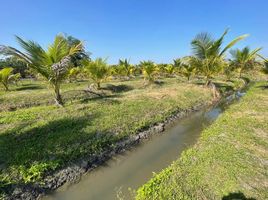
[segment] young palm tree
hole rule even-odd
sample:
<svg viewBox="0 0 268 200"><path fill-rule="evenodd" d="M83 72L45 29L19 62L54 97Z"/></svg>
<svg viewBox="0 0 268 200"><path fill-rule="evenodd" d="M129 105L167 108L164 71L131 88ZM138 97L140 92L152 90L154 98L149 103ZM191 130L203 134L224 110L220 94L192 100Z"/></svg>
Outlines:
<svg viewBox="0 0 268 200"><path fill-rule="evenodd" d="M181 74L187 78L188 82L189 82L191 77L196 74L196 69L194 65L193 66L191 62L193 58L190 56L184 56L186 57L176 59L174 60L174 64L179 70L180 74Z"/></svg>
<svg viewBox="0 0 268 200"><path fill-rule="evenodd" d="M261 60L262 58L264 62L263 63L263 67L265 67L261 70L266 74L268 74L268 59L263 57L262 55L258 54L256 55L261 58Z"/></svg>
<svg viewBox="0 0 268 200"><path fill-rule="evenodd" d="M81 72L81 68L77 67L73 67L69 69L68 72L68 76L67 74L69 81L69 82L76 81L78 77L78 76Z"/></svg>
<svg viewBox="0 0 268 200"><path fill-rule="evenodd" d="M139 63L141 64L140 65L142 69L142 73L143 73L145 79L148 79L149 82L154 82L155 78L156 74L157 76L158 70L158 69L154 62L150 61L143 61Z"/></svg>
<svg viewBox="0 0 268 200"><path fill-rule="evenodd" d="M234 68L238 69L239 75L240 79L241 78L242 72L247 71L245 70L253 68L256 63L256 60L257 54L261 49L262 48L257 48L251 51L249 47L246 47L241 50L237 49L233 50L230 51L233 61L232 59L231 64Z"/></svg>
<svg viewBox="0 0 268 200"><path fill-rule="evenodd" d="M85 67L85 71L90 77L94 82L96 84L98 91L101 87L100 86L101 83L107 79L110 75L110 70L106 61L106 59L98 58L94 61L91 61L86 63L84 67Z"/></svg>
<svg viewBox="0 0 268 200"><path fill-rule="evenodd" d="M164 66L165 71L168 75L170 77L174 74L176 70L176 66L172 64L168 64Z"/></svg>
<svg viewBox="0 0 268 200"><path fill-rule="evenodd" d="M264 62L264 67L263 72L266 74L268 74L268 60Z"/></svg>
<svg viewBox="0 0 268 200"><path fill-rule="evenodd" d="M130 64L129 60L125 59L123 60L119 59L119 63L118 65L120 69L121 73L121 75L124 75L128 77L129 79L130 77L133 73L134 71L134 67Z"/></svg>
<svg viewBox="0 0 268 200"><path fill-rule="evenodd" d="M233 75L234 71L234 68L230 62L228 62L228 63L224 69L224 75L226 76L226 80L229 81Z"/></svg>
<svg viewBox="0 0 268 200"><path fill-rule="evenodd" d="M12 74L13 68L10 67L4 68L0 70L0 81L4 87L7 92L9 90L9 86L8 88L10 82L11 82L14 77L14 79L19 75Z"/></svg>
<svg viewBox="0 0 268 200"><path fill-rule="evenodd" d="M186 56L182 58L181 57L180 62L177 58L177 64L179 64L180 69L180 73L187 78L188 82L189 82L191 77L195 75L196 71L196 67L191 62L193 58L190 56Z"/></svg>
<svg viewBox="0 0 268 200"><path fill-rule="evenodd" d="M54 90L56 104L63 105L62 98L60 92L60 86L62 82L66 77L68 72L69 67L73 64L71 61L72 57L82 52L84 48L81 42L74 45L70 45L67 39L62 35L57 35L55 38L53 43L45 50L37 43L33 41L28 41L24 40L17 36L16 37L17 41L24 51L24 52L18 50L12 47L6 46L1 46L1 52L5 55L10 56L14 56L22 60L28 64L28 67L41 75L51 84Z"/></svg>
<svg viewBox="0 0 268 200"><path fill-rule="evenodd" d="M193 51L194 56L191 57L191 64L193 65L205 76L206 80L206 86L209 82L209 81L213 76L215 74L220 72L226 64L224 59L226 51L232 47L239 41L247 37L247 35L243 35L236 38L228 44L224 48L222 47L224 38L228 32L228 30L226 30L219 39L214 39L207 33L201 33L197 35L191 43Z"/></svg>

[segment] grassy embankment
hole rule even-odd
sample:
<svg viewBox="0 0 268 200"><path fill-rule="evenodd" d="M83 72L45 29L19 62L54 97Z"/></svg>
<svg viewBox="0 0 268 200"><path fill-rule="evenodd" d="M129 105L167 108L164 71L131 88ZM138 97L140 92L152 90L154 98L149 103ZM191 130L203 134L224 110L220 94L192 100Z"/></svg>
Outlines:
<svg viewBox="0 0 268 200"><path fill-rule="evenodd" d="M179 109L187 109L197 104L211 101L212 97L211 93L208 89L196 84L181 83L176 79L165 79L163 84L144 87L142 79L129 81L121 82L114 81L103 85L104 89L101 91L103 97L95 96L81 91L87 87L87 82L72 83L64 84L62 89L65 102L65 106L61 108L54 106L52 93L43 82L36 82L24 81L17 87L13 86L9 92L1 92L0 103L0 191L6 191L9 185L23 184L31 182L41 181L46 172L65 166L69 162L81 157L99 153L105 149L112 148L116 141L118 141L132 134L136 134L138 131L164 119Z"/></svg>
<svg viewBox="0 0 268 200"><path fill-rule="evenodd" d="M221 116L217 119L215 123L203 132L199 141L195 146L185 151L178 160L174 162L171 166L165 169L160 174L155 174L153 178L138 190L136 200L151 199L224 199L268 199L268 94L268 88L263 87L268 84L264 82L259 82L250 88L246 95L237 103L233 105Z"/></svg>

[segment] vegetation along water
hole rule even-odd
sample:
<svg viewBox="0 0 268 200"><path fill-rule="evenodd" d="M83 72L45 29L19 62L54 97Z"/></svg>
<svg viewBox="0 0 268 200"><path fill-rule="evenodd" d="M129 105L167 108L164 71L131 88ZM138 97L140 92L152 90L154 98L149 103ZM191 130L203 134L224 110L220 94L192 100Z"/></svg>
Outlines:
<svg viewBox="0 0 268 200"><path fill-rule="evenodd" d="M92 59L81 40L68 35L58 34L48 48L44 48L36 42L16 36L16 40L20 48L16 48L6 45L0 45L0 81L1 85L0 98L0 199L38 199L62 186L77 182L82 177L82 182L76 186L89 191L85 193L78 189L74 198L83 199L84 195L93 195L91 199L114 199L117 193L117 198L156 199L227 199L231 197L263 199L267 198L267 89L268 59L260 54L261 48L251 49L247 47L240 49L233 48L236 44L248 37L246 33L224 44L225 38L229 31L227 28L220 37L214 38L208 33L199 33L191 42L192 54L174 60L169 63L156 63L147 59L137 64L131 64L130 59L120 59L118 64L112 65L104 58ZM239 102L231 106L210 126L212 122L219 114L217 109L210 112L203 111L246 85L250 86L249 92ZM69 190L63 190L67 193L57 192L47 198L63 198L71 197ZM123 165L112 164L112 159L120 158L120 154L125 161ZM97 168L105 163L113 165L101 173ZM129 197L125 187L132 187L132 193ZM126 183L120 194L114 188L118 188ZM109 185L109 179L117 175L117 179ZM159 172L150 180L153 171ZM140 143L140 147L126 151ZM86 178L81 175L89 172ZM154 138L146 142L145 138ZM231 56L226 56L229 51Z"/></svg>

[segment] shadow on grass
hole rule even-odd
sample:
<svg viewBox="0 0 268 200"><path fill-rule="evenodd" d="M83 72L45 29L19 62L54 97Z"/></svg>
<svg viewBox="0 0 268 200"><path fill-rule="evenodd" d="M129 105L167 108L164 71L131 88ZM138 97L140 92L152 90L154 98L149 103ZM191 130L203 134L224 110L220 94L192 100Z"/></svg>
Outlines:
<svg viewBox="0 0 268 200"><path fill-rule="evenodd" d="M104 130L92 128L92 121L98 117L98 114L94 114L77 117L71 117L50 121L47 123L33 128L29 128L30 124L24 124L0 134L0 163L2 170L8 169L12 168L12 173L23 167L27 170L34 164L45 164L50 163L62 166L61 165L82 157L100 152L104 149L112 148L112 144L118 139L118 137ZM22 182L15 177L15 183ZM50 169L49 167L45 171ZM40 169L41 173L42 169Z"/></svg>
<svg viewBox="0 0 268 200"><path fill-rule="evenodd" d="M260 88L264 90L264 89L268 89L268 84L266 85L259 86L256 88Z"/></svg>
<svg viewBox="0 0 268 200"><path fill-rule="evenodd" d="M36 90L43 89L45 88L40 86L34 85L30 86L23 86L15 89L16 91L31 90Z"/></svg>
<svg viewBox="0 0 268 200"><path fill-rule="evenodd" d="M107 84L106 87L102 88L103 90L107 90L111 91L115 93L120 93L129 91L135 89L131 86L123 84L117 85Z"/></svg>
<svg viewBox="0 0 268 200"><path fill-rule="evenodd" d="M113 103L118 104L121 102L118 100L112 98L117 98L122 96L114 94L109 95L105 94L107 95L99 96L95 95L94 97L94 95L88 96L80 100L80 103L87 103L91 101L98 101L102 103Z"/></svg>
<svg viewBox="0 0 268 200"><path fill-rule="evenodd" d="M161 80L156 80L155 79L154 84L161 86L165 84L165 81Z"/></svg>
<svg viewBox="0 0 268 200"><path fill-rule="evenodd" d="M217 88L221 90L222 91L226 91L224 92L228 91L232 91L235 89L233 87L224 83L213 82L216 87Z"/></svg>
<svg viewBox="0 0 268 200"><path fill-rule="evenodd" d="M33 90L44 89L45 87L41 85L39 85L28 83L30 84L24 84L20 86L17 86L19 87L14 90L18 91L29 90Z"/></svg>
<svg viewBox="0 0 268 200"><path fill-rule="evenodd" d="M223 197L222 196L222 200L257 200L254 198L250 198L249 196L249 198L245 196L242 192L237 192L235 193L230 193L227 195Z"/></svg>

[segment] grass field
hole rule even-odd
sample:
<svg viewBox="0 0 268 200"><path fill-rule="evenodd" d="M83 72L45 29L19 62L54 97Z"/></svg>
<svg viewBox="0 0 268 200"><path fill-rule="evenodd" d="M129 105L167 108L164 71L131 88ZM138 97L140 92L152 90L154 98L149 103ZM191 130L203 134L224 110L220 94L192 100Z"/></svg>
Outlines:
<svg viewBox="0 0 268 200"><path fill-rule="evenodd" d="M178 160L158 174L155 174L153 178L138 190L136 200L161 199L211 199L241 199L246 200L261 199L268 199L268 184L267 180L268 174L268 91L267 82L260 82L252 86L244 97L237 103L233 105L225 111L223 115L218 118L215 123L203 132L199 141L194 147L185 151Z"/></svg>
<svg viewBox="0 0 268 200"><path fill-rule="evenodd" d="M132 134L136 134L138 131L164 119L179 109L187 109L194 105L201 103L208 103L213 99L210 90L200 85L184 83L179 82L177 79L164 79L162 84L153 84L145 87L142 79L127 81L122 82L114 81L103 85L103 89L100 91L102 97L82 91L88 86L88 82L70 83L64 84L62 88L63 96L66 103L64 107L56 107L54 104L52 91L48 88L44 82L23 81L19 86L12 86L10 92L1 92L0 101L0 168L1 172L0 177L0 186L2 193L10 185L27 183L41 181L46 172L60 168L73 161L84 156L88 156L99 153L106 149L111 148L116 142L125 138Z"/></svg>

